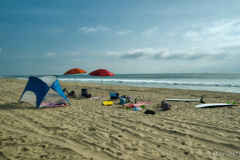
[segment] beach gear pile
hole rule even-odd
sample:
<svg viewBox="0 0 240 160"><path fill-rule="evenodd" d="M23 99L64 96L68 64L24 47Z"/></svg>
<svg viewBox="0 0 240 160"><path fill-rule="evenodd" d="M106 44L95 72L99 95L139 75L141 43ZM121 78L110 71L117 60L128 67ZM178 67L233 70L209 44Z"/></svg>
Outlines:
<svg viewBox="0 0 240 160"><path fill-rule="evenodd" d="M120 96L119 93L115 92L110 92L110 98L111 100L118 99L120 100L119 105L123 105L126 110L130 110L137 111L141 110L147 106L148 105L152 103L149 102L138 102L137 104L137 98L135 98L135 104L131 96L123 95ZM105 101L104 100L103 105L111 105L114 103L111 101Z"/></svg>

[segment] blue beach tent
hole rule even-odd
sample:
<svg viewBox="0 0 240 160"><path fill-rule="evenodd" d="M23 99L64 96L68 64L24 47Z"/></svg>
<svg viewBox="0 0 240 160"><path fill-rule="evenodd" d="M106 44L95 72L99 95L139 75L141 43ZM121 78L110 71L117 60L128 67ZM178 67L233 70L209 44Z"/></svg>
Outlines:
<svg viewBox="0 0 240 160"><path fill-rule="evenodd" d="M43 99L52 99L47 97L57 97L64 98L70 105L70 103L62 90L61 86L60 85L56 76L44 76L39 78L31 76L28 81L26 86L19 101L19 103L22 102L26 102L32 104L34 107L39 108L40 104L42 103Z"/></svg>

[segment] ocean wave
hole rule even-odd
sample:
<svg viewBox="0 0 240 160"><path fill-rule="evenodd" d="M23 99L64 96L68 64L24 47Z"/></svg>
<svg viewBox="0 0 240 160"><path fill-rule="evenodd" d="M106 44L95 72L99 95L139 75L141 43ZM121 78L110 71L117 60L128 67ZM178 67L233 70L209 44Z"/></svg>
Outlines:
<svg viewBox="0 0 240 160"><path fill-rule="evenodd" d="M240 87L240 83L234 83L216 82L192 82L176 81L172 81L154 80L139 80L121 79L102 79L102 82L109 83L122 84L124 83L129 84L148 85L146 84L152 85L150 84L161 85L176 85L193 86L211 86L228 87ZM101 81L101 79L77 79L77 82L94 83L100 83ZM63 81L68 81L75 82L75 79L73 78L61 78L58 80Z"/></svg>

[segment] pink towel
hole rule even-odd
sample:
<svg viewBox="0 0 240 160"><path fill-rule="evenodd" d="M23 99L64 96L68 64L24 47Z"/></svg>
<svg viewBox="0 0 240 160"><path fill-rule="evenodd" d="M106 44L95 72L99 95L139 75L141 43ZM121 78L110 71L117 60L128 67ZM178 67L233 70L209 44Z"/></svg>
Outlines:
<svg viewBox="0 0 240 160"><path fill-rule="evenodd" d="M46 102L40 104L39 108L48 107L58 107L63 106L68 104L65 103L65 99L62 98L62 99L56 101L52 101Z"/></svg>
<svg viewBox="0 0 240 160"><path fill-rule="evenodd" d="M133 107L131 108L137 107L141 107L143 105L148 105L152 103L148 102L138 102L140 103L130 104L126 104L123 106L129 107Z"/></svg>

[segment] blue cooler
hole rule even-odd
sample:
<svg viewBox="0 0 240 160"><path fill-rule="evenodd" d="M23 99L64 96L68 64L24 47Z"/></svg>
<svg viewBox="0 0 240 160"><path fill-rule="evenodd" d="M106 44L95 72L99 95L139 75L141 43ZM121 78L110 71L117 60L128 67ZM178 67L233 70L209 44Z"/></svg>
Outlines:
<svg viewBox="0 0 240 160"><path fill-rule="evenodd" d="M121 105L126 104L126 99L124 98L120 98L120 103Z"/></svg>
<svg viewBox="0 0 240 160"><path fill-rule="evenodd" d="M118 99L119 95L118 93L110 93L110 99Z"/></svg>

